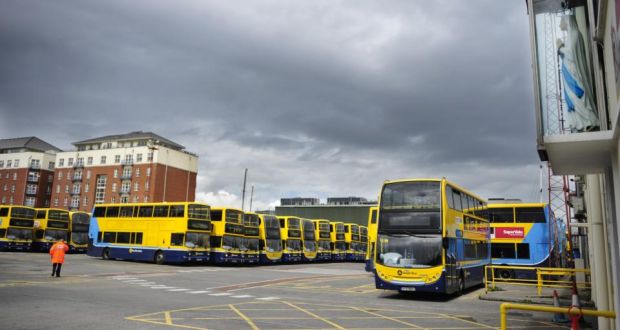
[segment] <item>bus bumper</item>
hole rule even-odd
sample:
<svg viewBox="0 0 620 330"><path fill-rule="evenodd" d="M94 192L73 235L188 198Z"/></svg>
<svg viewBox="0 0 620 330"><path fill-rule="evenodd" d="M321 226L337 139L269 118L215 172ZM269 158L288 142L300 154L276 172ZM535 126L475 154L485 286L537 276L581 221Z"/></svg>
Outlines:
<svg viewBox="0 0 620 330"><path fill-rule="evenodd" d="M268 258L266 254L260 254L259 259L259 263L262 264L273 264L281 262L281 258L277 259L272 259Z"/></svg>
<svg viewBox="0 0 620 330"><path fill-rule="evenodd" d="M19 251L30 251L31 247L31 243L21 242L4 241L0 241L0 250Z"/></svg>
<svg viewBox="0 0 620 330"><path fill-rule="evenodd" d="M211 255L211 259L210 259L213 263L220 264L228 264L232 263L234 264L238 264L242 263L242 258L240 254L241 253L219 252L212 252Z"/></svg>
<svg viewBox="0 0 620 330"><path fill-rule="evenodd" d="M259 256L255 254L249 254L251 255L244 254L243 256L242 254L242 259L243 263L250 264L258 264L259 260Z"/></svg>
<svg viewBox="0 0 620 330"><path fill-rule="evenodd" d="M347 253L345 259L347 261L356 261L357 259L357 258L356 254L352 253Z"/></svg>
<svg viewBox="0 0 620 330"><path fill-rule="evenodd" d="M301 253L284 253L282 258L283 262L300 262L302 259Z"/></svg>
<svg viewBox="0 0 620 330"><path fill-rule="evenodd" d="M331 253L327 252L322 252L318 254L316 260L319 261L328 261L332 260L332 258Z"/></svg>
<svg viewBox="0 0 620 330"><path fill-rule="evenodd" d="M44 242L33 242L31 248L32 251L45 252L49 252L50 249L53 244L54 243Z"/></svg>
<svg viewBox="0 0 620 330"><path fill-rule="evenodd" d="M389 290L393 290L403 292L426 292L445 293L445 276L443 275L436 281L431 283L415 282L402 282L397 280L393 281L384 281L377 275L375 270L375 284L377 289Z"/></svg>
<svg viewBox="0 0 620 330"><path fill-rule="evenodd" d="M337 261L345 261L346 259L346 255L342 253L336 253L332 254L332 260Z"/></svg>

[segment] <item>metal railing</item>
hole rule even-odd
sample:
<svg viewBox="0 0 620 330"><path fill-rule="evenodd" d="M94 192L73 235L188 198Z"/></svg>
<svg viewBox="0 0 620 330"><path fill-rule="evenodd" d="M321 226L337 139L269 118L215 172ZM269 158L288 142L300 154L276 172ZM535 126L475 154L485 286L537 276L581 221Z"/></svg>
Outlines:
<svg viewBox="0 0 620 330"><path fill-rule="evenodd" d="M616 314L613 311L582 309L578 307L556 307L535 305L508 303L502 303L500 306L500 330L507 330L507 312L509 309L552 313L560 313L572 315L587 316L593 316L611 318L616 318Z"/></svg>
<svg viewBox="0 0 620 330"><path fill-rule="evenodd" d="M529 286L536 287L538 296L542 296L542 291L544 287L551 288L572 288L574 283L577 288L591 288L591 284L589 281L577 282L573 282L572 278L578 273L590 274L590 269L584 269L555 268L547 267L535 267L513 266L487 265L485 268L485 291L489 292L489 285L492 289L496 289L496 284L505 284L521 286ZM526 272L531 272L533 278L514 278L515 271ZM507 273L513 275L508 277L504 276Z"/></svg>

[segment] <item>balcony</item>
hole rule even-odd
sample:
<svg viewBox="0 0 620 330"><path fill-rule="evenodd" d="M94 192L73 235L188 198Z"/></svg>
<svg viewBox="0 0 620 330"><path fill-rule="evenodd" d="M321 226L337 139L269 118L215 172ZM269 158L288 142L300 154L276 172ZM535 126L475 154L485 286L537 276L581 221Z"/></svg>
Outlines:
<svg viewBox="0 0 620 330"><path fill-rule="evenodd" d="M541 161L549 161L555 175L591 174L604 172L611 164L611 157L614 146L614 131L608 128L616 126L613 120L609 126L610 119L605 108L603 77L600 76L601 67L599 50L591 45L591 34L598 30L588 18L589 12L595 12L590 3L570 3L563 1L531 1L527 2L530 9L530 36L533 64L538 153ZM583 65L573 64L575 58L583 59Z"/></svg>
<svg viewBox="0 0 620 330"><path fill-rule="evenodd" d="M70 204L70 207L73 209L77 209L79 208L79 204L81 203L72 201Z"/></svg>
<svg viewBox="0 0 620 330"><path fill-rule="evenodd" d="M29 167L28 168L32 170L39 170L41 168L40 164L36 163L30 163Z"/></svg>
<svg viewBox="0 0 620 330"><path fill-rule="evenodd" d="M81 175L75 175L72 177L72 181L82 181L83 176Z"/></svg>
<svg viewBox="0 0 620 330"><path fill-rule="evenodd" d="M84 168L84 163L82 162L77 162L73 164L73 168L75 169Z"/></svg>
<svg viewBox="0 0 620 330"><path fill-rule="evenodd" d="M80 195L80 189L72 189L70 192L71 195Z"/></svg>
<svg viewBox="0 0 620 330"><path fill-rule="evenodd" d="M29 196L35 196L37 195L37 191L36 189L32 190L33 189L27 189L25 194Z"/></svg>
<svg viewBox="0 0 620 330"><path fill-rule="evenodd" d="M132 166L134 162L133 163L133 159L126 159L122 161L121 160L121 165L126 166Z"/></svg>
<svg viewBox="0 0 620 330"><path fill-rule="evenodd" d="M121 189L119 192L119 194L124 195L129 195L131 191L131 189Z"/></svg>
<svg viewBox="0 0 620 330"><path fill-rule="evenodd" d="M132 178L132 174L130 173L126 174L128 173L123 173L120 177L121 180L131 180Z"/></svg>
<svg viewBox="0 0 620 330"><path fill-rule="evenodd" d="M27 182L37 183L39 181L39 177L29 176L27 178Z"/></svg>

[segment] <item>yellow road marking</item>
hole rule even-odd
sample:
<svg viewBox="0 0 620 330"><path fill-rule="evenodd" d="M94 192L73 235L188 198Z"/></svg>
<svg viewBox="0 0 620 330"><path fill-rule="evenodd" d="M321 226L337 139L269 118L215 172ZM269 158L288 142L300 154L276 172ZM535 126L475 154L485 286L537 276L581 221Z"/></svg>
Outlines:
<svg viewBox="0 0 620 330"><path fill-rule="evenodd" d="M283 301L282 303L286 304L305 313L333 326L338 329L342 329L344 330L345 328L320 316L300 307L293 304L289 302Z"/></svg>
<svg viewBox="0 0 620 330"><path fill-rule="evenodd" d="M472 324L486 328L495 329L497 328L480 323L474 321L470 321L463 318L458 317L446 314L441 314L448 318Z"/></svg>
<svg viewBox="0 0 620 330"><path fill-rule="evenodd" d="M253 321L240 311L231 304L228 304L229 308L236 312L240 317L244 319L253 330L259 330L259 328L255 325Z"/></svg>
<svg viewBox="0 0 620 330"><path fill-rule="evenodd" d="M164 312L165 322L168 325L172 325L173 323L172 324L172 319L170 313L171 312Z"/></svg>
<svg viewBox="0 0 620 330"><path fill-rule="evenodd" d="M407 322L390 317L376 313L364 310L364 309L356 307L352 307L353 309L366 313L373 315L399 323L413 327L419 329L423 329L423 328L417 325Z"/></svg>

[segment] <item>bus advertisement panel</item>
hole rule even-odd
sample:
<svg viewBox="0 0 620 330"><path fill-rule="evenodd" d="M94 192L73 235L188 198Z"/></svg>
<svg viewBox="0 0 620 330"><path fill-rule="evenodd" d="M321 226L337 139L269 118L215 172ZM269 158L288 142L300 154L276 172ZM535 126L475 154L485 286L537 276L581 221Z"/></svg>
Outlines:
<svg viewBox="0 0 620 330"><path fill-rule="evenodd" d="M475 211L483 211L487 205L485 200L443 179L414 179L410 180L385 181L381 191L378 218L378 233L375 254L375 282L378 289L431 292L451 294L462 292L465 288L483 283L485 265L490 264L490 239L489 222Z"/></svg>
<svg viewBox="0 0 620 330"><path fill-rule="evenodd" d="M88 243L88 235L90 220L90 214L86 212L81 212L70 212L70 230L68 243L71 253L84 253L87 251Z"/></svg>
<svg viewBox="0 0 620 330"><path fill-rule="evenodd" d="M27 251L31 249L33 234L35 212L35 208L20 206L2 206L0 209L0 250L23 251Z"/></svg>
<svg viewBox="0 0 620 330"><path fill-rule="evenodd" d="M34 234L32 246L32 251L48 252L52 245L57 241L61 239L68 241L69 231L69 211L60 209L37 208L36 211L34 225Z"/></svg>
<svg viewBox="0 0 620 330"><path fill-rule="evenodd" d="M278 219L272 215L259 214L258 216L260 220L259 225L260 243L259 241L260 257L260 264L269 264L281 262L282 256L282 244L280 232L280 225Z"/></svg>
<svg viewBox="0 0 620 330"><path fill-rule="evenodd" d="M182 202L172 202L170 203L134 203L112 204L97 204L94 208L90 223L88 238L89 242L87 255L107 259L118 259L145 261L151 261L158 264L171 263L204 262L209 261L209 248L211 224L210 219L210 208L207 204Z"/></svg>
<svg viewBox="0 0 620 330"><path fill-rule="evenodd" d="M244 213L239 209L219 207L212 207L211 212L212 229L211 236L211 261L217 264L233 263L237 264L242 262L241 250L246 248L244 242L245 238Z"/></svg>
<svg viewBox="0 0 620 330"><path fill-rule="evenodd" d="M491 251L492 263L498 265L537 267L561 267L563 258L562 254L562 238L565 234L561 222L554 219L553 214L546 203L501 203L488 205L488 217L491 224ZM533 278L536 274L532 271L497 269L498 276L505 278Z"/></svg>

